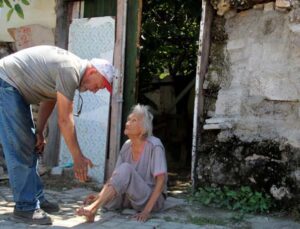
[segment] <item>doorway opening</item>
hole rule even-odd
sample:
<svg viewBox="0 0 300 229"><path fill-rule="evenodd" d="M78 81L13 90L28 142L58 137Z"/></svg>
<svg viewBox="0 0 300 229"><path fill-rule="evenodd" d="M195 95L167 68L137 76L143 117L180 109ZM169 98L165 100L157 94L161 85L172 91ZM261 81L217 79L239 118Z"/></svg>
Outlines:
<svg viewBox="0 0 300 229"><path fill-rule="evenodd" d="M185 194L190 185L191 175L191 153L193 121L193 114L195 91L194 93L197 60L197 56L199 33L199 25L201 14L201 1L195 0L159 1L152 0L143 2L140 45L141 45L139 70L138 89L138 102L142 104L150 105L154 114L154 135L160 138L165 147L169 174L169 180L168 185L171 194Z"/></svg>

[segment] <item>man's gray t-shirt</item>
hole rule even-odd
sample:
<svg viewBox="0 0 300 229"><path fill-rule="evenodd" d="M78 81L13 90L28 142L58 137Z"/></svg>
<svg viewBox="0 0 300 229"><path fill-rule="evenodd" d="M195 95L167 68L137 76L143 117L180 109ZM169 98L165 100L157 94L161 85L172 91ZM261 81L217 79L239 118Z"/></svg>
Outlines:
<svg viewBox="0 0 300 229"><path fill-rule="evenodd" d="M166 194L167 192L167 166L165 152L164 148L159 138L152 136L147 138L145 146L143 151L138 161L134 161L132 158L131 147L131 141L127 140L123 145L120 151L120 153L116 164L116 168L125 162L130 164L134 167L137 172L152 189L155 185L155 178L156 176L164 174L166 178L165 181L165 187L163 192Z"/></svg>
<svg viewBox="0 0 300 229"><path fill-rule="evenodd" d="M0 78L1 78L16 88L17 88L24 98L29 104L35 104L43 101L56 100L56 92L60 92L70 100L72 101L75 93L75 90L79 88L80 82L88 63L88 60L83 60L71 53L63 49L57 47L44 45L25 49L4 58L0 59Z"/></svg>

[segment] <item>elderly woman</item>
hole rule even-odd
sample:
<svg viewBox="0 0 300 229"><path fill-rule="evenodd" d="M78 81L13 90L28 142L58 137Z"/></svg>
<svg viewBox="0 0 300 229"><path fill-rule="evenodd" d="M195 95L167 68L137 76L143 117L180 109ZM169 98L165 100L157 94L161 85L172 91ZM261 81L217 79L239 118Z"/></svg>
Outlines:
<svg viewBox="0 0 300 229"><path fill-rule="evenodd" d="M152 211L157 211L162 209L166 198L167 185L167 168L164 148L160 140L152 135L152 121L153 117L146 106L139 104L133 107L132 111L128 117L125 128L124 134L129 138L122 147L112 176L104 186L101 192L96 196L91 195L86 198L86 202L90 205L77 209L77 214L81 216L85 216L88 222L93 222L98 208L105 207L109 209L132 208L139 212L134 216L138 221L145 221L149 218Z"/></svg>

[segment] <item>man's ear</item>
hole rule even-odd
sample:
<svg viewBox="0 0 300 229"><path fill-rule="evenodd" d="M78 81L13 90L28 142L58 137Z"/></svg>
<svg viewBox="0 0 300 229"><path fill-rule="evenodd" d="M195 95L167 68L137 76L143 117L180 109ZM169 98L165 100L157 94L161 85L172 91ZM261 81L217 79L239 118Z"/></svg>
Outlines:
<svg viewBox="0 0 300 229"><path fill-rule="evenodd" d="M92 65L91 67L88 67L86 71L87 75L93 74L93 73L97 72L96 67L95 69Z"/></svg>
<svg viewBox="0 0 300 229"><path fill-rule="evenodd" d="M95 67L91 67L91 73L93 73L98 72L96 68Z"/></svg>

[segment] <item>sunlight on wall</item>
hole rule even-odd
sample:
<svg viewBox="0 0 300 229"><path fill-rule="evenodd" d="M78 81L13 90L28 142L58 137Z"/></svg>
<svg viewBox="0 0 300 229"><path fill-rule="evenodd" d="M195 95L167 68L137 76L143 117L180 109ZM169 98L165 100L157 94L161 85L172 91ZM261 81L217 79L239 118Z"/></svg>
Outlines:
<svg viewBox="0 0 300 229"><path fill-rule="evenodd" d="M8 22L6 19L6 15L9 9L6 7L0 9L0 41L9 42L13 42L13 38L12 38L7 31L8 28L15 28L26 25L37 24L51 28L55 28L56 23L55 6L55 0L31 0L29 6L22 5L23 10L25 18L24 19L20 18L15 11Z"/></svg>

